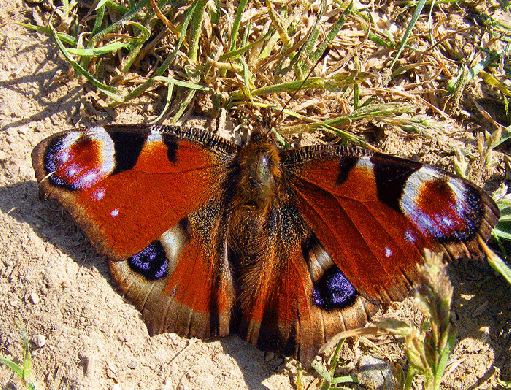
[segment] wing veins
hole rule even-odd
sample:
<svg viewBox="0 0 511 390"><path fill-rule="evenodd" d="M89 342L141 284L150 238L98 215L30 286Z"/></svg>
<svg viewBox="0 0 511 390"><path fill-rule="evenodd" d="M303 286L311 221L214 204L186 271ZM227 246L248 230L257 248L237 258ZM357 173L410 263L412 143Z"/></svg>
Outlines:
<svg viewBox="0 0 511 390"><path fill-rule="evenodd" d="M319 186L307 180L301 179L314 187L321 192L325 192L330 196L335 199L336 203L343 212L346 217L349 221L352 228L365 245L365 247L377 261L380 265L378 258L373 251L367 244L367 240L361 234L353 221L342 205L338 202L337 198L329 192L325 190ZM306 202L310 209L314 211L315 215L321 219L321 215L313 205L302 195L300 191L296 194L305 202ZM341 243L337 240L337 236L327 223L325 223L326 227L331 234L334 238L337 243L339 247L342 247ZM383 269L387 275L389 275L387 271ZM343 198L349 199L347 196Z"/></svg>

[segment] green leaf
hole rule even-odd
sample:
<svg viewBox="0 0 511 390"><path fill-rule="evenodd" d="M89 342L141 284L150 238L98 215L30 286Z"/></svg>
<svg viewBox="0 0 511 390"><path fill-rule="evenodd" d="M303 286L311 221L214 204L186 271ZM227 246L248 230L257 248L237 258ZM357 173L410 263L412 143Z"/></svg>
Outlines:
<svg viewBox="0 0 511 390"><path fill-rule="evenodd" d="M494 253L490 254L487 253L488 264L489 263L491 267L504 277L509 284L511 284L511 269L510 265L503 261L499 256ZM496 227L493 232L494 235L498 235L500 238L504 238L511 241L511 235L507 232L501 232L500 234L496 232ZM508 238L503 237L507 236Z"/></svg>
<svg viewBox="0 0 511 390"><path fill-rule="evenodd" d="M125 43L118 41L116 41L97 48L68 48L67 50L68 54L89 57L93 57L100 56L114 52L120 49L130 47L130 43Z"/></svg>
<svg viewBox="0 0 511 390"><path fill-rule="evenodd" d="M177 86L195 90L199 90L205 92L214 93L214 90L208 87L204 86L191 82L177 80L173 78L169 77L157 76L153 78L156 81L160 81L166 83L173 84Z"/></svg>
<svg viewBox="0 0 511 390"><path fill-rule="evenodd" d="M65 58L73 67L79 74L81 74L94 85L103 92L113 99L117 101L121 101L123 100L118 91L113 87L104 84L95 78L80 65L75 61L72 58L68 51L61 42L52 25L50 25L50 32L58 47Z"/></svg>
<svg viewBox="0 0 511 390"><path fill-rule="evenodd" d="M0 363L2 363L9 367L17 376L23 379L24 378L24 374L23 370L20 366L6 358L0 357Z"/></svg>

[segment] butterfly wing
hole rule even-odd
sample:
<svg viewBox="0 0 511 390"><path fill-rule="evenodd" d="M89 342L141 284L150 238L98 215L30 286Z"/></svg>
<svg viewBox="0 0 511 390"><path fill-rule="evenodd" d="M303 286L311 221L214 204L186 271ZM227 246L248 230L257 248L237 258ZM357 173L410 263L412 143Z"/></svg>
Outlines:
<svg viewBox="0 0 511 390"><path fill-rule="evenodd" d="M121 126L114 125L58 134L40 143L33 151L33 163L41 191L47 197L55 198L69 211L98 250L109 257L112 274L122 288L141 310L152 332L173 331L186 335L202 337L212 334L227 332L233 297L232 281L223 270L222 258L218 253L221 233L218 229L219 213L216 198L220 192L227 166L237 151L237 147L199 130L174 127ZM206 239L205 224L210 228L217 226Z"/></svg>
<svg viewBox="0 0 511 390"><path fill-rule="evenodd" d="M377 309L377 303L403 299L419 276L417 265L423 262L423 249L446 250L453 257L480 255L479 240L487 241L500 213L491 198L469 182L418 163L355 149L318 146L283 152L280 156L281 176L280 191L262 228L268 240L253 269L243 266L240 278L241 335L262 349L283 352L309 364L323 343L338 332L363 325Z"/></svg>
<svg viewBox="0 0 511 390"><path fill-rule="evenodd" d="M232 310L235 303L235 290L226 252L223 246L224 229L220 223L222 212L218 202L212 200L206 204L201 206L164 233L141 252L123 261L110 261L110 269L112 274L122 288L141 311L151 334L166 332L174 332L184 336L204 338L229 334Z"/></svg>
<svg viewBox="0 0 511 390"><path fill-rule="evenodd" d="M487 241L499 217L499 212L494 202L482 191L466 180L449 175L434 168L410 161L348 148L315 146L282 153L282 164L288 174L298 207L303 217L334 262L358 292L370 299L377 301L387 301L401 299L408 294L409 289L417 277L417 264L422 262L424 248L436 250L446 249L452 257L480 255L479 240Z"/></svg>
<svg viewBox="0 0 511 390"><path fill-rule="evenodd" d="M240 268L236 274L239 287L237 321L234 325L236 332L262 350L279 352L297 358L308 366L322 345L338 332L364 325L378 308L358 294L336 266L307 225L294 205L294 200L282 194L270 208L270 212L264 220L261 231L265 232L263 250L254 262L252 256L239 256L232 254L232 263Z"/></svg>

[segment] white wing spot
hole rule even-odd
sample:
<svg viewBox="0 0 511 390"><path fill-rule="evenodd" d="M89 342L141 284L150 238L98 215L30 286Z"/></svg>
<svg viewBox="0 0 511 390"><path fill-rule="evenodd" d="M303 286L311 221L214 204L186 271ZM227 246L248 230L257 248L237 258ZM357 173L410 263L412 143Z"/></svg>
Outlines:
<svg viewBox="0 0 511 390"><path fill-rule="evenodd" d="M60 159L62 163L67 163L70 157L68 150L63 150L60 155Z"/></svg>
<svg viewBox="0 0 511 390"><path fill-rule="evenodd" d="M114 217L118 216L119 212L119 209L115 208L117 209L112 210L110 213L111 216Z"/></svg>
<svg viewBox="0 0 511 390"><path fill-rule="evenodd" d="M98 189L93 193L94 199L99 201L100 200L105 196L105 189L101 188L99 189Z"/></svg>

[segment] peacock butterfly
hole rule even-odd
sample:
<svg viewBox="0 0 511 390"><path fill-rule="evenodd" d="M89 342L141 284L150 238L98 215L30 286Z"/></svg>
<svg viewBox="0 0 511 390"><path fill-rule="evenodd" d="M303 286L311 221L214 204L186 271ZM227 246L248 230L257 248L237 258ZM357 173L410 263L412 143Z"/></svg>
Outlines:
<svg viewBox="0 0 511 390"><path fill-rule="evenodd" d="M404 299L418 276L417 265L421 263L424 249L445 250L450 258L482 254L479 242L487 240L499 217L499 211L490 197L468 181L423 164L355 148L336 146L310 146L281 152L268 135L256 131L242 147L202 130L171 126L111 125L57 134L41 142L32 152L33 164L41 192L46 197L55 198L70 212L98 250L108 256L111 273L118 284L140 309L152 334L167 331L199 339L236 333L259 348L294 356L308 365L325 341L338 332L363 325L375 311L379 303Z"/></svg>

